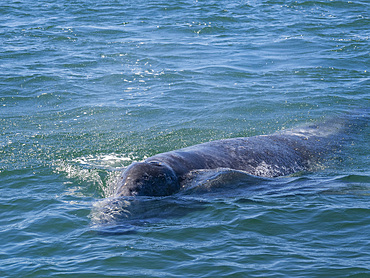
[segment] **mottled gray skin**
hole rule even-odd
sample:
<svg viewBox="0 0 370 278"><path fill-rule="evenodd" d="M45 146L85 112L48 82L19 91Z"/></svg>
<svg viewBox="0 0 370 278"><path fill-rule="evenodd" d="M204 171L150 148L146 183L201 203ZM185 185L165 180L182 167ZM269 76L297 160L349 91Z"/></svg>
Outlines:
<svg viewBox="0 0 370 278"><path fill-rule="evenodd" d="M267 135L243 138L236 138L209 142L181 149L155 155L142 162L131 164L121 175L115 196L164 196L174 194L180 190L187 174L194 170L225 168L243 171L252 175L264 177L274 177L288 175L296 172L310 169L311 165L336 145L333 134L337 132L342 127L333 125L329 128L321 126L313 126Z"/></svg>

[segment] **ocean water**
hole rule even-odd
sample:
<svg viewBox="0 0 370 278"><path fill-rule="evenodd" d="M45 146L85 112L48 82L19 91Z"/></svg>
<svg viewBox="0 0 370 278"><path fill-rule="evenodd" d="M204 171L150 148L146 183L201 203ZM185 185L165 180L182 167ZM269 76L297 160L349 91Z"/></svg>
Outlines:
<svg viewBox="0 0 370 278"><path fill-rule="evenodd" d="M366 0L343 1L200 1L133 1L1 0L0 10L0 277L370 277L370 188L369 129L366 118L338 153L315 171L274 179L262 179L237 175L229 172L207 173L197 179L192 192L163 198L140 198L116 204L122 219L112 222L103 205L111 196L119 172L134 161L140 161L155 154L217 139L265 134L302 124L355 113L361 117L366 115L370 102L369 62L370 4ZM105 224L97 221L104 216Z"/></svg>

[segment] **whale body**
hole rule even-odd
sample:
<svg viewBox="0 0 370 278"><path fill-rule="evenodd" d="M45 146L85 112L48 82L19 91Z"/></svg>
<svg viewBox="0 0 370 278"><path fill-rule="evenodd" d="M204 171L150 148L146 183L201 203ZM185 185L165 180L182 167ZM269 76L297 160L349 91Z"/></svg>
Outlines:
<svg viewBox="0 0 370 278"><path fill-rule="evenodd" d="M225 168L242 171L252 175L263 177L275 177L289 175L301 171L310 170L314 164L337 148L340 140L338 135L343 131L344 127L343 123L332 122L323 124L316 124L278 132L268 135L262 135L250 137L242 137L213 141L155 155L142 162L135 162L125 169L120 176L114 197L127 196L167 196L180 191L189 173L196 170Z"/></svg>

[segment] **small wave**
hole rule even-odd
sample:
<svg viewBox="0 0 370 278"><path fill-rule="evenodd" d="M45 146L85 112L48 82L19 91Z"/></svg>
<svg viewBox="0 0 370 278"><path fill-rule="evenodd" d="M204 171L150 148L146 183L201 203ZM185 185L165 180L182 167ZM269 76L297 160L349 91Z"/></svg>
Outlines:
<svg viewBox="0 0 370 278"><path fill-rule="evenodd" d="M361 183L370 185L370 177L366 175L355 175L351 174L349 175L348 175L338 178L338 180L346 182L355 183Z"/></svg>
<svg viewBox="0 0 370 278"><path fill-rule="evenodd" d="M323 193L323 194L346 195L367 196L370 196L370 177L367 175L351 174L342 176L338 176L331 180L329 189L327 186Z"/></svg>

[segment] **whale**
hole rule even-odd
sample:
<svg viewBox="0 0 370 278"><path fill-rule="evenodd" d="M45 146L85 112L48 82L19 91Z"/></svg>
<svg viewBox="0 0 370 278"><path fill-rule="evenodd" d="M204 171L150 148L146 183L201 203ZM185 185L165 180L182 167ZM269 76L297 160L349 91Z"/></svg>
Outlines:
<svg viewBox="0 0 370 278"><path fill-rule="evenodd" d="M217 169L230 169L244 172L254 176L272 178L289 175L303 171L309 171L323 159L337 150L343 137L346 124L340 121L331 120L320 124L315 123L272 133L268 135L260 135L248 137L241 137L218 140L203 143L154 155L140 162L135 162L130 165L120 174L114 194L115 197L128 196L167 196L180 192L191 173L198 170Z"/></svg>

